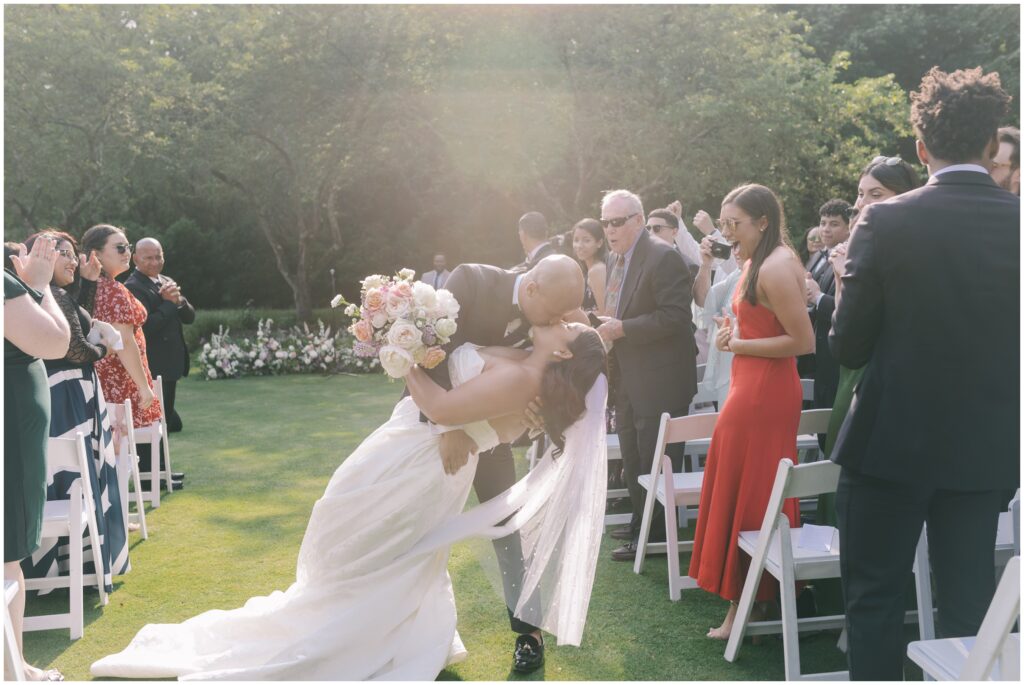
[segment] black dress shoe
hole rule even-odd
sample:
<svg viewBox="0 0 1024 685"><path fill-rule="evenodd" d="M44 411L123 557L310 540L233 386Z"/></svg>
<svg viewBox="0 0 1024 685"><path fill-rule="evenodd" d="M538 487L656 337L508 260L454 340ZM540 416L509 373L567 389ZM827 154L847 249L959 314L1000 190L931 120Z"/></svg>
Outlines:
<svg viewBox="0 0 1024 685"><path fill-rule="evenodd" d="M544 651L543 640L538 641L532 634L523 634L518 636L516 640L513 661L513 671L520 673L528 673L538 670L544 663Z"/></svg>
<svg viewBox="0 0 1024 685"><path fill-rule="evenodd" d="M612 560L619 561L634 561L636 556L637 544L631 541L624 544L624 545L614 550L611 554Z"/></svg>
<svg viewBox="0 0 1024 685"><path fill-rule="evenodd" d="M632 541L633 535L630 526L627 525L610 531L609 535L612 539Z"/></svg>

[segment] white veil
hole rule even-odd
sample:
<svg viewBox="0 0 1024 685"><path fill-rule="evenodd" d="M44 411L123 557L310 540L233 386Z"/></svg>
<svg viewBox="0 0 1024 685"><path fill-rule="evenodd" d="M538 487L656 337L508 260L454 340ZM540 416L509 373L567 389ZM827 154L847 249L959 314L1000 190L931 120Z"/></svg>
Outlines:
<svg viewBox="0 0 1024 685"><path fill-rule="evenodd" d="M480 537L493 539L500 555L521 546L523 565L522 582L505 580L505 593L509 608L515 617L555 635L558 643L579 646L585 624L602 534L606 499L607 471L605 415L608 389L606 376L600 375L586 396L586 410L583 416L565 431L565 449L556 458L551 447L531 472L504 493L463 513L431 532L408 553L411 557L467 538Z"/></svg>

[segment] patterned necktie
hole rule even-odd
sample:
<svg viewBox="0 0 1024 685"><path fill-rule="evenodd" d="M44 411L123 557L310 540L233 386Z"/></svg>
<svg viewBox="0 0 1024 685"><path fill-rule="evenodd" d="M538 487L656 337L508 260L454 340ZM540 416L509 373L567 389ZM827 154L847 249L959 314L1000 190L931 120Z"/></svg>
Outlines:
<svg viewBox="0 0 1024 685"><path fill-rule="evenodd" d="M612 268L608 278L605 300L604 316L616 317L625 270L624 265L625 260L624 256L616 254Z"/></svg>

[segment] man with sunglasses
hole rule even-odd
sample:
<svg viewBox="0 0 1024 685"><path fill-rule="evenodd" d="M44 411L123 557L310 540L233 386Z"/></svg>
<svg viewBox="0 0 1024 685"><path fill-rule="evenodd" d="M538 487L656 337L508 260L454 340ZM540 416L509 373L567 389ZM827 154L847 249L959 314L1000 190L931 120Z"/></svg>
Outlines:
<svg viewBox="0 0 1024 685"><path fill-rule="evenodd" d="M696 357L691 314L693 275L685 259L671 244L653 237L645 228L644 211L640 198L626 189L608 192L602 200L601 221L610 251L607 266L606 306L598 330L605 342L612 345L609 359L617 426L625 478L632 506L632 520L627 527L613 531L612 536L626 542L611 554L615 561L633 561L636 553L645 498L637 477L650 472L662 412L675 417L685 415L696 389ZM658 504L652 520L651 541L665 540L664 517ZM668 448L676 469L682 469L682 444Z"/></svg>

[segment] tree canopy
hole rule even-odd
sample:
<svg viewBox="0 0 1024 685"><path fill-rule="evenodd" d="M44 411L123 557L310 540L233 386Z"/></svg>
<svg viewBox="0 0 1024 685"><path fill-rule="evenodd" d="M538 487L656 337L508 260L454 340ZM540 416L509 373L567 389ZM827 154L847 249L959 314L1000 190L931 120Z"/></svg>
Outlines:
<svg viewBox="0 0 1024 685"><path fill-rule="evenodd" d="M601 191L624 186L639 192L650 210L681 199L687 218L702 208L715 215L722 196L740 182L762 182L781 194L794 237L817 220L816 208L830 196L853 198L858 171L873 155L908 150L908 91L931 65L997 69L1011 94L1019 94L1017 7L968 6L297 6L20 6L5 11L5 231L9 240L50 225L78 234L98 221L124 225L133 241L150 234L164 242L169 271L199 306L294 305L302 318L331 298L330 268L351 300L361 276L407 266L425 271L434 252L445 251L451 261L518 262L517 216L538 209L559 232L586 216L597 216ZM927 32L948 31L956 40L933 41Z"/></svg>

